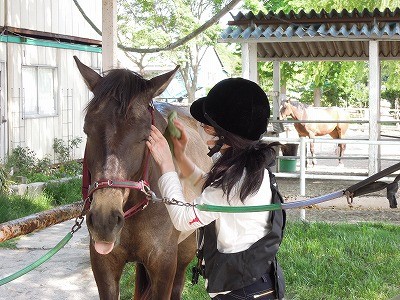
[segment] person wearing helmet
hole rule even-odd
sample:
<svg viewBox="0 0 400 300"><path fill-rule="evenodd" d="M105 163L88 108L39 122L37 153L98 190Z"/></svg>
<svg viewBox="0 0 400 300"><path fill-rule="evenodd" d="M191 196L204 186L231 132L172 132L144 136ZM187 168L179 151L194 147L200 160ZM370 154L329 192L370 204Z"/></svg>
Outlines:
<svg viewBox="0 0 400 300"><path fill-rule="evenodd" d="M177 119L174 124L182 133L180 139L173 138L175 159L180 171L180 176L190 181L199 192L199 197L194 200L194 204L205 204L221 206L255 206L283 202L270 169L275 164L275 152L273 148L277 143L268 144L260 140L267 127L270 114L269 102L266 94L256 83L242 78L230 78L221 81L214 86L206 96L193 102L190 108L191 115L200 122L210 150L208 154L214 161L210 171L206 173L199 169L186 155L185 150L188 139L183 124ZM286 219L284 210L243 213L215 212L202 211L192 206L166 205L175 228L181 232L201 228L198 241L200 257L199 272L206 278L206 289L212 299L283 299L285 286L283 274L276 257L282 239ZM167 198L185 202L179 177L176 171L168 144L161 132L153 125L147 145L162 173L158 183L162 196Z"/></svg>

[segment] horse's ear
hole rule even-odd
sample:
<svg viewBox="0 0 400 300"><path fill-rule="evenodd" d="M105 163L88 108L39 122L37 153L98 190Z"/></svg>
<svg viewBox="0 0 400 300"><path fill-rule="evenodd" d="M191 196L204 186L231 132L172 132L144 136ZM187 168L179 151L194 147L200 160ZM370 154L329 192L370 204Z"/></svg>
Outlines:
<svg viewBox="0 0 400 300"><path fill-rule="evenodd" d="M178 64L175 69L169 72L155 77L150 80L150 85L152 89L153 98L161 94L167 87L174 77L175 73L176 73L180 66Z"/></svg>
<svg viewBox="0 0 400 300"><path fill-rule="evenodd" d="M89 90L93 92L94 89L98 82L102 77L95 71L81 62L77 57L78 56L73 56L79 70Z"/></svg>

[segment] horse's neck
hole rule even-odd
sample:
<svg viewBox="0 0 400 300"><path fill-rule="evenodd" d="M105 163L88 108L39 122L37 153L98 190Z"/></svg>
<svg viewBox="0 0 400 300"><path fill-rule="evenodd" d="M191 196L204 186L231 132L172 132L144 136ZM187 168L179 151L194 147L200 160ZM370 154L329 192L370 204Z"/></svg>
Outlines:
<svg viewBox="0 0 400 300"><path fill-rule="evenodd" d="M294 107L296 106L292 106L292 118L296 120L304 120L306 117L306 112L305 108L299 105L300 106Z"/></svg>

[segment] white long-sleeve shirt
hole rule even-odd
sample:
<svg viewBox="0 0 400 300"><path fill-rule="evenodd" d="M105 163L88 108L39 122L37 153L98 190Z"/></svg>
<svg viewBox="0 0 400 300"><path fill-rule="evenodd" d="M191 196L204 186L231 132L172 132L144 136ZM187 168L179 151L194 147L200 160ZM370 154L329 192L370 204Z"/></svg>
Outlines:
<svg viewBox="0 0 400 300"><path fill-rule="evenodd" d="M182 231L190 231L216 221L217 249L222 253L236 253L247 249L254 243L267 234L271 230L270 217L270 212L232 213L213 212L201 211L196 208L183 206L171 205L166 205L173 223L177 230ZM243 204L235 191L239 191L240 181L237 185L231 192L229 205L226 196L220 188L208 187L203 191L199 197L194 200L194 204L205 204L225 206L247 206L266 205L271 203L272 193L270 187L269 173L265 169L264 179L258 192L248 197ZM159 180L159 186L162 196L171 199L173 198L179 201L187 202L184 197L181 184L177 172L169 172L162 175ZM200 188L199 179L204 173L196 167L189 179L198 188Z"/></svg>

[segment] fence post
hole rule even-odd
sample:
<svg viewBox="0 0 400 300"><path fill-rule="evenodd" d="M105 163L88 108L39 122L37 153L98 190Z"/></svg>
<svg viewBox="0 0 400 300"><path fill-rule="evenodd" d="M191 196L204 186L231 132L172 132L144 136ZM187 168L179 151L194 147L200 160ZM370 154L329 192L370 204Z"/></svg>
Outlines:
<svg viewBox="0 0 400 300"><path fill-rule="evenodd" d="M306 162L306 154L307 156L306 149L306 142L305 137L301 137L300 140L300 192L301 196L305 196L305 180ZM300 212L300 219L303 221L307 220L306 219L305 214L305 210L303 207Z"/></svg>

